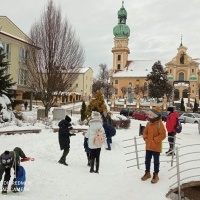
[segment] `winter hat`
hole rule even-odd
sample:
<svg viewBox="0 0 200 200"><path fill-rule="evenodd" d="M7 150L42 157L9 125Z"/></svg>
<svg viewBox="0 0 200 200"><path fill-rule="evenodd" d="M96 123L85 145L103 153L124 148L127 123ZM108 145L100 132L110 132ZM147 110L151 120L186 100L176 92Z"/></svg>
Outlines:
<svg viewBox="0 0 200 200"><path fill-rule="evenodd" d="M67 115L65 117L65 121L70 122L71 122L71 118Z"/></svg>
<svg viewBox="0 0 200 200"><path fill-rule="evenodd" d="M156 107L148 111L148 113L155 117L158 117L160 115L161 107L157 106Z"/></svg>
<svg viewBox="0 0 200 200"><path fill-rule="evenodd" d="M168 106L167 111L173 112L174 110L174 108L173 107L169 107Z"/></svg>
<svg viewBox="0 0 200 200"><path fill-rule="evenodd" d="M92 111L91 117L92 119L96 119L101 120L101 114L100 113L96 111Z"/></svg>

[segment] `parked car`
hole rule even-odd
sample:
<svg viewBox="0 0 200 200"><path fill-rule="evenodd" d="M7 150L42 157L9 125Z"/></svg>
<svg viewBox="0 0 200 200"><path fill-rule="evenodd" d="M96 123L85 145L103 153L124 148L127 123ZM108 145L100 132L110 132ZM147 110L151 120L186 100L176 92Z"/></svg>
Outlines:
<svg viewBox="0 0 200 200"><path fill-rule="evenodd" d="M134 112L133 113L132 117L135 119L142 120L148 120L148 112L145 110L138 110Z"/></svg>
<svg viewBox="0 0 200 200"><path fill-rule="evenodd" d="M198 123L200 119L200 114L196 113L183 113L179 118L179 119L183 124L183 122L186 123Z"/></svg>
<svg viewBox="0 0 200 200"><path fill-rule="evenodd" d="M129 108L122 108L120 111L120 115L128 116L132 116L133 112L133 109Z"/></svg>

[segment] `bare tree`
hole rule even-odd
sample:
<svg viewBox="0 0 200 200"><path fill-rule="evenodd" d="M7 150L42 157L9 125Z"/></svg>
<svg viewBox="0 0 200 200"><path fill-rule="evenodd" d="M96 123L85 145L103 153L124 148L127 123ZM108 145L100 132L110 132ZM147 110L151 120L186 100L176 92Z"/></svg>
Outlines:
<svg viewBox="0 0 200 200"><path fill-rule="evenodd" d="M35 92L40 94L43 103L45 108L45 116L48 117L48 112L51 107L55 102L56 97L60 95L64 91L68 91L72 84L77 78L80 67L83 65L85 56L84 55L84 51L72 28L67 19L62 20L61 12L60 8L55 6L52 0L49 0L47 6L45 10L42 14L40 20L32 26L30 35L32 42L32 47L29 46L28 54L29 70L28 68L29 80L29 85ZM41 48L41 50L36 52L33 46L37 46Z"/></svg>
<svg viewBox="0 0 200 200"><path fill-rule="evenodd" d="M114 85L110 84L110 78L109 74L110 74L106 64L101 64L99 65L100 69L96 79L94 79L93 84L93 93L96 93L97 89L98 90L102 91L107 99L111 98L110 97L114 92L115 91L113 86Z"/></svg>

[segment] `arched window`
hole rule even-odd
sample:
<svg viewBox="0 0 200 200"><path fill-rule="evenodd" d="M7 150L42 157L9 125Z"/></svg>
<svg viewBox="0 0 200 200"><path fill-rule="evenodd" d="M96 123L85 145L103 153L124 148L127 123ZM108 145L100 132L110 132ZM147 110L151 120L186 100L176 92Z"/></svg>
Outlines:
<svg viewBox="0 0 200 200"><path fill-rule="evenodd" d="M120 70L120 64L118 64L117 67L118 70Z"/></svg>
<svg viewBox="0 0 200 200"><path fill-rule="evenodd" d="M118 56L117 60L120 61L121 59L121 55L118 55Z"/></svg>
<svg viewBox="0 0 200 200"><path fill-rule="evenodd" d="M132 87L132 83L130 81L128 84L129 87Z"/></svg>
<svg viewBox="0 0 200 200"><path fill-rule="evenodd" d="M185 73L181 72L179 74L179 81L184 81L184 74Z"/></svg>

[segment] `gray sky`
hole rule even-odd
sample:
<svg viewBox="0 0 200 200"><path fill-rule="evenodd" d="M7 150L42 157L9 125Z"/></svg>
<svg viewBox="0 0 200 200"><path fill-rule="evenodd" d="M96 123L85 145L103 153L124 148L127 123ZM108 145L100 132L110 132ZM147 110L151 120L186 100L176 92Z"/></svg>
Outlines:
<svg viewBox="0 0 200 200"><path fill-rule="evenodd" d="M130 28L131 32L129 39L129 47L131 52L129 56L129 60L148 59L156 59L169 61L176 56L181 40L181 35L183 35L183 45L189 48L187 52L192 58L200 58L200 0L142 0L124 0L124 6L128 13L127 24ZM111 50L114 44L113 27L118 24L117 13L120 8L121 8L122 0L54 0L55 4L61 6L63 18L67 17L72 26L85 49L86 59L84 66L92 68L96 77L99 69L99 64L103 63L107 64L108 68L112 68L112 55ZM34 22L38 20L47 3L47 0L0 0L0 15L5 15L17 25L22 31L28 35L31 27Z"/></svg>

